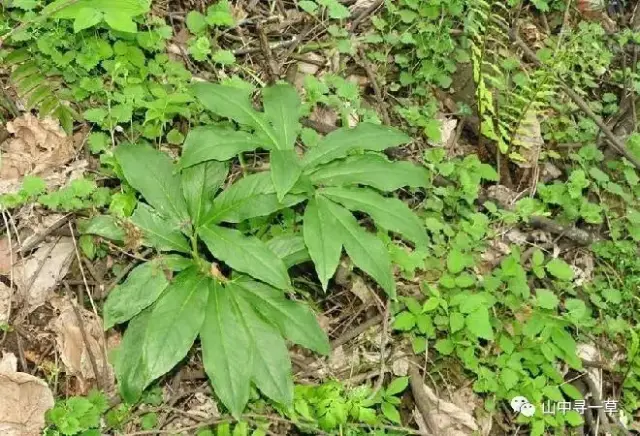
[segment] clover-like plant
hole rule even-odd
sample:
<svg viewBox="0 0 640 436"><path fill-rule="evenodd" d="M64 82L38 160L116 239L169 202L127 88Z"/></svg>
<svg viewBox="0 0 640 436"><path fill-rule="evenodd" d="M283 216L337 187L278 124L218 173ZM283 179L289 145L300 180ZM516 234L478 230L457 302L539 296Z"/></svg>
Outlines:
<svg viewBox="0 0 640 436"><path fill-rule="evenodd" d="M299 117L301 102L296 90L289 85L276 85L263 89L262 111L256 110L251 101L252 90L219 84L199 83L194 86L195 95L205 107L219 116L235 121L241 129L207 126L194 129L187 136L180 164L183 169L203 162L224 161L244 152L261 148L270 152L270 170L247 176L233 185L215 201L213 210L205 214L202 223L206 225L222 221L236 222L270 213L305 201L302 236L324 290L339 264L343 247L355 265L370 276L391 296L395 297L395 286L389 254L382 241L360 225L352 212L364 213L374 220L378 227L395 233L419 247L427 244L427 236L421 221L403 201L380 194L404 187L425 187L429 181L429 173L425 168L408 162L391 162L380 151L409 142L410 138L398 130L376 124L362 123L354 128L341 128L327 135L300 157L294 146L300 130Z"/></svg>
<svg viewBox="0 0 640 436"><path fill-rule="evenodd" d="M139 203L131 218L135 230L129 229L129 236L140 235L144 244L166 253L134 268L123 283L110 292L104 306L105 329L129 321L114 363L120 390L125 401L134 402L153 381L169 371L186 356L199 336L204 366L218 397L237 418L241 414L249 398L251 382L266 396L280 403L291 405L293 397L292 370L284 338L323 354L329 353L328 340L310 309L305 305L287 298L286 293L292 289L285 262L300 243L280 239L273 246L221 223L235 221L233 217L252 207L249 196L243 195L242 183L236 184L233 189L214 196L227 176L228 166L221 162L204 162L179 170L167 155L148 146L127 144L116 148L115 155L125 180L146 200ZM125 239L125 233L110 216L99 216L89 222L85 232L114 239ZM270 177L266 174L254 180L261 184ZM223 262L232 272L224 274Z"/></svg>

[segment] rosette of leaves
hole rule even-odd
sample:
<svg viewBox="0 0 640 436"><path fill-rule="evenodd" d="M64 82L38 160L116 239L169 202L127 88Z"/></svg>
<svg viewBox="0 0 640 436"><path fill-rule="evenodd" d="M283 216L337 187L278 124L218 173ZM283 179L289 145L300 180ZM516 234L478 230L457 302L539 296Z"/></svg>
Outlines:
<svg viewBox="0 0 640 436"><path fill-rule="evenodd" d="M300 156L294 147L300 130L299 117L301 102L296 90L289 85L277 85L263 89L263 111L256 110L252 105L251 90L218 84L200 83L194 86L195 95L207 109L222 117L235 121L241 129L210 126L196 128L188 134L180 164L183 169L204 162L223 161L241 153L259 148L270 152L270 170L244 178L230 188L219 202L232 204L243 202L247 205L227 213L222 205L203 219L205 224L222 221L239 222L246 219L271 213L281 208L305 201L302 236L323 288L327 289L329 281L336 271L343 248L356 266L373 278L390 296L395 297L395 285L389 253L380 239L360 225L354 213L365 214L373 220L378 228L394 232L417 246L427 245L427 236L421 221L403 201L381 194L405 187L425 187L429 181L429 172L423 167L407 162L392 162L378 152L409 142L410 138L400 131L376 124L362 123L354 128L341 128L325 136L317 145Z"/></svg>
<svg viewBox="0 0 640 436"><path fill-rule="evenodd" d="M297 244L269 244L221 223L233 221L224 218L248 205L228 198L239 194L239 188L216 195L227 175L227 164L220 162L204 162L179 171L168 156L146 145L126 144L115 149L115 156L124 178L142 197L131 217L131 222L137 230L132 232L129 226L119 226L111 216L98 216L86 225L86 233L117 240L126 239L123 227L133 234L140 234L143 244L153 247L164 254L133 269L124 282L111 291L104 305L105 328L129 322L114 363L121 394L126 401L135 402L147 386L169 371L187 355L199 336L204 366L218 397L236 417L240 416L249 398L252 383L265 395L279 403L291 405L293 396L291 368L285 338L322 354L329 354L329 344L312 311L305 305L287 298L286 292L292 289L285 262ZM204 219L211 216L224 217L219 219ZM225 276L221 271L232 271Z"/></svg>

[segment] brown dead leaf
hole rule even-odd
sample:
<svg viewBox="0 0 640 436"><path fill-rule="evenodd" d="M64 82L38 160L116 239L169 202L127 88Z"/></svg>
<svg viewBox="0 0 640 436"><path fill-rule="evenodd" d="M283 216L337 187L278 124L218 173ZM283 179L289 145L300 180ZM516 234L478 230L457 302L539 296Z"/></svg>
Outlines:
<svg viewBox="0 0 640 436"><path fill-rule="evenodd" d="M14 278L19 292L19 297L29 312L34 310L50 299L54 289L60 281L68 272L75 253L74 244L71 238L66 237L60 239L56 242L45 243L36 250L34 254L27 259L19 262L14 269Z"/></svg>
<svg viewBox="0 0 640 436"><path fill-rule="evenodd" d="M5 142L2 167L0 167L0 179L10 179L19 178L27 174L40 174L64 164L72 159L75 154L75 150L73 138L67 136L60 126L58 121L50 117L41 120L29 113L27 113L6 124L7 131L13 134L13 138Z"/></svg>
<svg viewBox="0 0 640 436"><path fill-rule="evenodd" d="M8 323L10 316L12 296L12 289L0 281L0 325Z"/></svg>
<svg viewBox="0 0 640 436"><path fill-rule="evenodd" d="M373 300L374 291L369 288L364 280L360 276L355 276L350 288L350 291L360 299L362 303L367 304Z"/></svg>
<svg viewBox="0 0 640 436"><path fill-rule="evenodd" d="M10 273L12 262L11 255L11 251L9 241L7 237L0 239L0 275L5 275Z"/></svg>
<svg viewBox="0 0 640 436"><path fill-rule="evenodd" d="M54 406L54 400L51 391L43 380L26 373L11 371L2 371L0 375L0 433L4 436L38 436L45 424L45 412Z"/></svg>
<svg viewBox="0 0 640 436"><path fill-rule="evenodd" d="M365 12L375 4L376 4L376 0L358 0L349 8L353 15L357 16L358 15Z"/></svg>
<svg viewBox="0 0 640 436"><path fill-rule="evenodd" d="M52 321L51 329L56 333L56 344L67 373L78 377L81 391L86 392L97 379L91 362L89 349L93 355L100 376L106 384L105 389L110 390L114 385L114 377L113 368L105 361L104 338L102 326L102 321L98 316L82 307L77 307L81 320L77 316L72 303L67 297L55 298L50 302L59 312L59 316ZM87 336L87 342L83 338L80 321ZM106 376L102 374L106 366L107 372Z"/></svg>
<svg viewBox="0 0 640 436"><path fill-rule="evenodd" d="M333 110L327 107L317 106L310 115L308 119L330 126L336 126L338 118L338 114Z"/></svg>
<svg viewBox="0 0 640 436"><path fill-rule="evenodd" d="M469 436L480 430L473 416L473 412L476 406L476 401L468 401L460 406L437 397L435 393L425 384L424 387L425 392L431 404L430 413L430 422L434 423L437 428L429 429L426 425L422 416L416 408L414 411L414 416L418 425L421 430L427 431L432 430L437 436ZM459 399L467 397L467 393L462 393Z"/></svg>
<svg viewBox="0 0 640 436"><path fill-rule="evenodd" d="M531 168L537 164L540 153L544 144L542 136L540 123L534 110L529 110L526 113L512 140L513 144L518 146L519 159L513 161L521 168Z"/></svg>

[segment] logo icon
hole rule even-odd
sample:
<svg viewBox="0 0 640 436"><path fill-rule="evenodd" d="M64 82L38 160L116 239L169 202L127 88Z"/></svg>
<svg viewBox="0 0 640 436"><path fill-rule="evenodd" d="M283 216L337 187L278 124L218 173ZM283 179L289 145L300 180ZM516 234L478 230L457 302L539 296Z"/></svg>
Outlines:
<svg viewBox="0 0 640 436"><path fill-rule="evenodd" d="M528 399L522 396L516 396L511 400L510 404L513 410L518 413L524 416L529 417L533 416L535 413L535 407L528 400Z"/></svg>

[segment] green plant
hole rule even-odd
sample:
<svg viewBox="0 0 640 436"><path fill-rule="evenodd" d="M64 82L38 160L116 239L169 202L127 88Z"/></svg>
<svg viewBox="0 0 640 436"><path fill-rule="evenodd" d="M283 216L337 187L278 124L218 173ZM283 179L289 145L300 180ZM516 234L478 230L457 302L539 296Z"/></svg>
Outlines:
<svg viewBox="0 0 640 436"><path fill-rule="evenodd" d="M300 430L313 432L313 428L329 432L339 432L350 436L369 435L386 435L399 434L392 432L388 433L375 428L387 422L399 424L401 419L396 406L400 403L399 395L407 388L408 378L402 377L392 381L386 389L382 388L377 392L373 392L372 388L366 385L349 389L337 381L328 381L317 386L307 385L296 385L293 409L282 410L282 414L292 419ZM360 428L359 425L364 425L370 428Z"/></svg>
<svg viewBox="0 0 640 436"><path fill-rule="evenodd" d="M46 412L46 421L48 425L44 431L44 435L49 436L57 436L62 435L69 436L73 435L92 436L98 436L101 434L100 427L100 419L104 415L108 408L108 401L104 394L100 392L92 392L86 397L75 396L62 401L58 401L54 407Z"/></svg>
<svg viewBox="0 0 640 436"><path fill-rule="evenodd" d="M228 190L213 198L228 173L226 165L218 162L206 162L180 169L164 154L145 145L126 144L117 147L115 155L126 182L144 197L146 203L138 203L130 221L141 233L142 243L163 251L182 253L159 257L132 270L125 282L111 292L104 306L105 328L130 321L114 364L123 398L134 403L150 383L171 369L189 352L196 337L200 337L205 368L217 395L235 416L239 416L248 400L251 382L270 399L285 404L291 404L293 393L290 364L283 336L320 353L329 353L328 342L311 311L303 304L287 299L285 292L292 289L284 262L287 252L274 253L267 244L252 236L244 236L240 231L220 225L224 217L248 207L244 201L233 201L232 196L243 192ZM119 241L127 236L111 216L99 216L87 225L86 232ZM202 252L201 243L207 247L213 258ZM218 262L224 262L231 270L224 269ZM216 215L221 219L208 219Z"/></svg>
<svg viewBox="0 0 640 436"><path fill-rule="evenodd" d="M378 191L389 192L405 186L424 187L428 181L426 169L404 162L391 162L379 154L371 153L408 142L407 136L393 129L363 122L353 129L342 128L326 136L300 158L294 147L300 128L298 120L301 103L295 89L285 84L263 89L264 112L255 111L250 100L251 90L216 84L195 84L195 94L205 107L220 116L231 119L253 132L210 126L193 129L187 136L181 160L182 168L212 160L222 161L247 151L262 148L270 151L270 171L245 177L231 187L219 200L220 208L205 215L202 224L223 221L238 222L307 201L304 212L303 238L324 289L335 272L343 246L355 265L375 279L390 296L395 296L395 286L388 253L382 241L362 228L351 212L363 212L372 218L380 227L398 234L420 247L427 243L422 225L416 215L401 200L382 196ZM242 206L230 211L225 210L241 201Z"/></svg>

